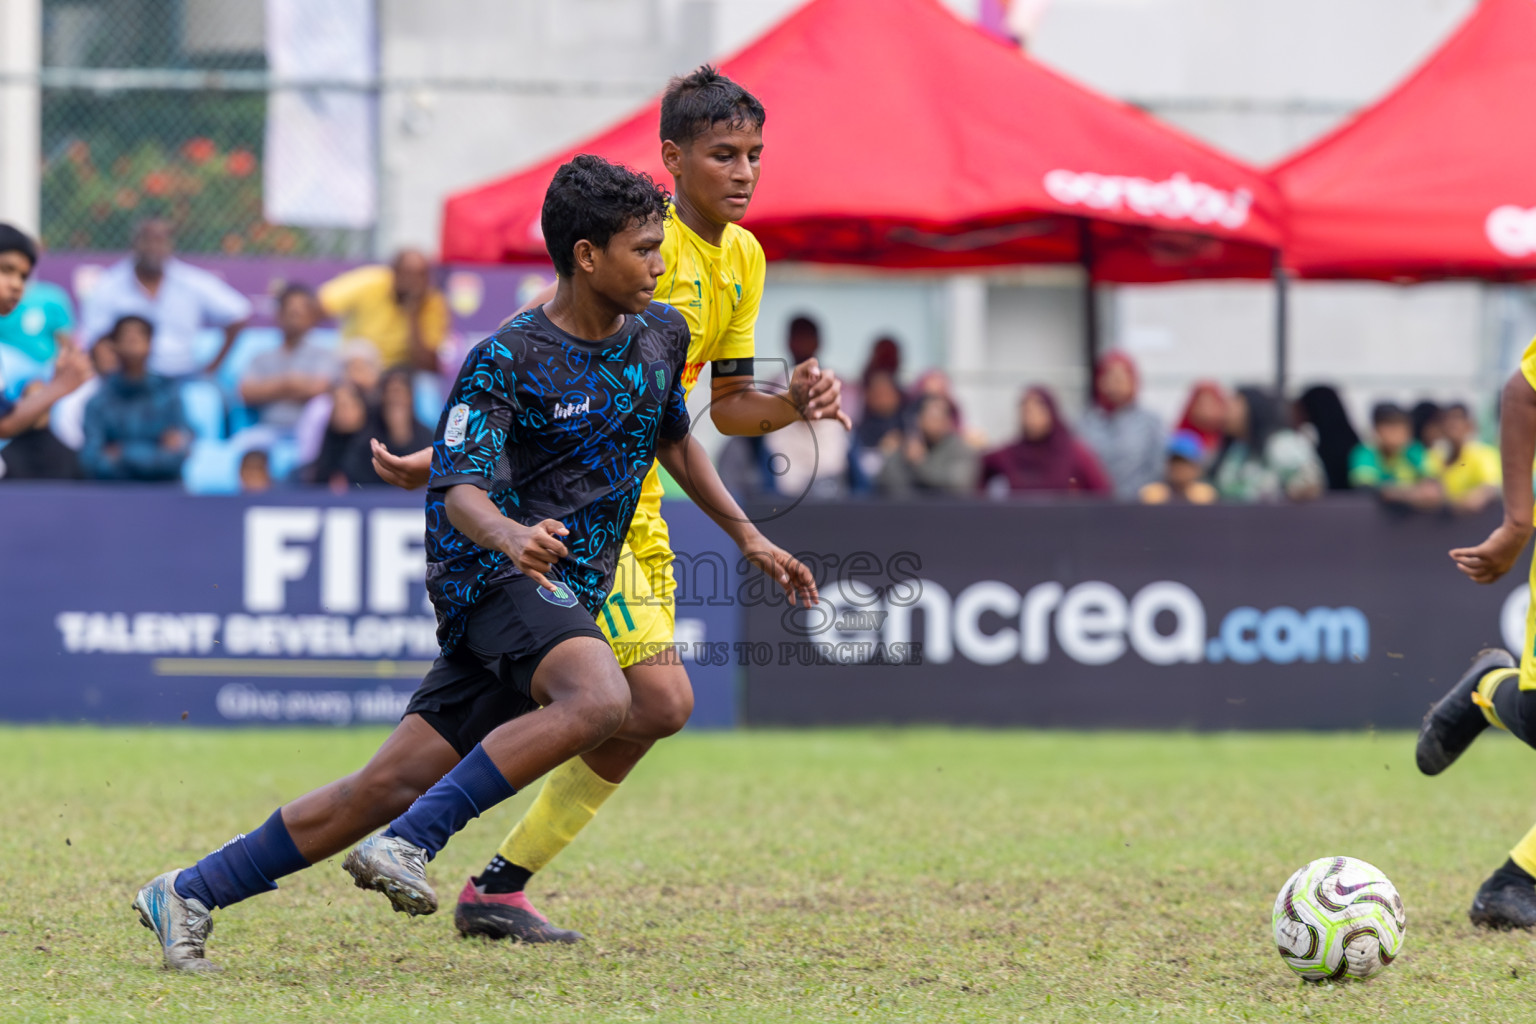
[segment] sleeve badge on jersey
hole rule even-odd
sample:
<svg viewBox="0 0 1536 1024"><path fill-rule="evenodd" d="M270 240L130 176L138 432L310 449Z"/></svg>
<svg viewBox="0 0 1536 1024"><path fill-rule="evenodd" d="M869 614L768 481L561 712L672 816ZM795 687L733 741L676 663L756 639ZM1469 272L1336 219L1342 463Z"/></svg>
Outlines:
<svg viewBox="0 0 1536 1024"><path fill-rule="evenodd" d="M444 442L448 447L461 447L466 437L466 429L470 411L467 404L460 403L450 409L444 431Z"/></svg>
<svg viewBox="0 0 1536 1024"><path fill-rule="evenodd" d="M664 398L666 394L669 380L669 369L665 363L659 362L651 364L652 377L651 383L655 386L657 398Z"/></svg>

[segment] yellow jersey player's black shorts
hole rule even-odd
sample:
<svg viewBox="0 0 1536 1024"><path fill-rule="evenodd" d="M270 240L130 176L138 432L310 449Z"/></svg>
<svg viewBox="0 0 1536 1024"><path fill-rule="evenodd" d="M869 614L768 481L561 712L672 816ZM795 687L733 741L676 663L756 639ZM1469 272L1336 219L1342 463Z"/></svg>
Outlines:
<svg viewBox="0 0 1536 1024"><path fill-rule="evenodd" d="M496 727L540 707L531 694L531 679L542 661L559 643L578 635L606 639L594 620L570 587L555 579L553 593L526 576L516 576L481 593L467 614L462 641L451 654L438 657L411 699L405 714L419 714L452 745L462 758Z"/></svg>

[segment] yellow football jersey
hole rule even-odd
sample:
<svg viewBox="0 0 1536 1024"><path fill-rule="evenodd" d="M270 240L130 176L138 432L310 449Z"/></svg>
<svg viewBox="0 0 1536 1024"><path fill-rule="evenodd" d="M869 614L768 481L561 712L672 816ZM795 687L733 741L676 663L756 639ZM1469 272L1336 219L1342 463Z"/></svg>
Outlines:
<svg viewBox="0 0 1536 1024"><path fill-rule="evenodd" d="M689 394L708 363L754 357L755 330L765 278L766 262L761 245L750 232L734 224L725 227L719 246L711 245L680 221L673 210L668 219L661 251L666 267L655 292L654 300L676 307L688 323L691 336L683 382ZM626 542L642 566L661 568L672 558L668 531L660 512L663 490L655 465L643 482L642 494ZM672 580L669 567L651 582L657 594L670 597Z"/></svg>

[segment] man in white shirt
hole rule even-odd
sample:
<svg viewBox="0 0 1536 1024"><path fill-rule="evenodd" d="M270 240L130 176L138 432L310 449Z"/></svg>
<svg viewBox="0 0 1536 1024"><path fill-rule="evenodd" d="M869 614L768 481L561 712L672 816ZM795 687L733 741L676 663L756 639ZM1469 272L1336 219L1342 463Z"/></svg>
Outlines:
<svg viewBox="0 0 1536 1024"><path fill-rule="evenodd" d="M155 341L150 371L158 375L181 379L217 370L251 315L252 307L246 297L211 273L173 258L171 225L163 220L146 220L137 227L132 241L132 255L104 272L83 304L80 338L85 346L94 346L123 315L139 315L154 324ZM195 350L196 335L206 325L224 330L224 345L207 366L198 365Z"/></svg>

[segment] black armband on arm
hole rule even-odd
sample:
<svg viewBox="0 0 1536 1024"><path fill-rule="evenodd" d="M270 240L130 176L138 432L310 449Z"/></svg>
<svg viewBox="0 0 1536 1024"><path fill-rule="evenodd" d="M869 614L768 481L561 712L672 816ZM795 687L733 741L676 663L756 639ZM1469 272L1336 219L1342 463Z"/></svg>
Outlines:
<svg viewBox="0 0 1536 1024"><path fill-rule="evenodd" d="M734 377L741 376L752 377L754 373L754 358L749 358L726 360L716 360L710 364L712 377Z"/></svg>

